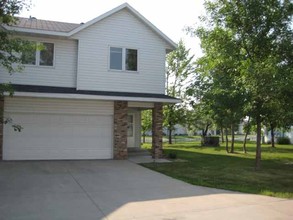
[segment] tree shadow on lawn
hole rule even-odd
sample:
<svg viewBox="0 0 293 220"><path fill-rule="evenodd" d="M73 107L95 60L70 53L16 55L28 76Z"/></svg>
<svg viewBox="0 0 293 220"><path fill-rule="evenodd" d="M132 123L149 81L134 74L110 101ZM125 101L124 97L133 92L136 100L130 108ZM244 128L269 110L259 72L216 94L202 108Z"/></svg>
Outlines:
<svg viewBox="0 0 293 220"><path fill-rule="evenodd" d="M254 155L249 156L238 154L216 154L212 152L214 148L204 151L199 147L193 148L189 146L181 149L169 148L164 148L164 152L167 156L170 153L176 154L178 159L182 159L188 162L176 162L164 164L143 165L145 166L165 174L192 184L211 187L243 192L270 195L280 197L293 197L293 175L292 171L293 167L293 163L286 163L286 160L275 159L264 159L262 162L262 169L259 171L255 171L254 166L255 162Z"/></svg>
<svg viewBox="0 0 293 220"><path fill-rule="evenodd" d="M187 160L190 162L194 161L197 162L203 160L206 164L213 163L217 163L221 166L225 166L226 163L230 164L234 162L236 167L247 165L244 167L251 167L254 171L255 155L255 149L249 149L247 154L243 153L240 148L235 148L235 153L227 153L223 147L215 147L187 146L181 146L174 148L164 148L164 153L167 157L170 152L177 154L178 158ZM288 165L293 165L293 150L289 149L272 149L274 150L264 148L263 151L262 165L263 169L272 167L279 168L285 167L285 169L288 169Z"/></svg>
<svg viewBox="0 0 293 220"><path fill-rule="evenodd" d="M224 144L220 144L222 145L218 147L210 146L201 146L200 143L180 143L178 144L165 144L164 147L165 149L172 148L188 149L207 150L222 151L226 152L226 150ZM292 154L293 156L293 145L278 145L274 148L267 144L263 144L262 147L262 152L275 153L281 153L281 154L285 153ZM243 148L242 143L237 143L236 141L235 146L235 154L243 154ZM255 153L256 149L256 144L254 143L252 144L247 144L246 148L247 152L254 153ZM229 145L229 150L230 148L230 143Z"/></svg>
<svg viewBox="0 0 293 220"><path fill-rule="evenodd" d="M247 155L236 152L237 153L229 153L229 154L223 149L204 147L195 147L197 148L191 147L182 147L178 148L164 148L163 151L166 156L168 156L168 154L172 153L176 154L178 158L188 160L188 162L198 162L198 160L202 161L200 160L206 161L207 165L208 164L216 162L222 162L219 164L223 165L227 162L231 163L232 162L236 162L240 164L253 164L254 158L252 157L247 157L245 156ZM236 156L240 155L239 156L241 157L234 157Z"/></svg>

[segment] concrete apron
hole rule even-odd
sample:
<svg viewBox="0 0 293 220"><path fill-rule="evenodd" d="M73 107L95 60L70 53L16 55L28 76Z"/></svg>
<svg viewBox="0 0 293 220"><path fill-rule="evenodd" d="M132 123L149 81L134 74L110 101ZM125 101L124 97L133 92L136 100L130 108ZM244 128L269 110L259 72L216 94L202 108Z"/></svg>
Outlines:
<svg viewBox="0 0 293 220"><path fill-rule="evenodd" d="M113 160L97 161L56 161L0 162L0 219L101 219L127 220L132 219L144 220L155 219L193 219L279 219L293 219L293 200L289 200L269 197L246 194L190 185L144 168L130 161L117 161Z"/></svg>

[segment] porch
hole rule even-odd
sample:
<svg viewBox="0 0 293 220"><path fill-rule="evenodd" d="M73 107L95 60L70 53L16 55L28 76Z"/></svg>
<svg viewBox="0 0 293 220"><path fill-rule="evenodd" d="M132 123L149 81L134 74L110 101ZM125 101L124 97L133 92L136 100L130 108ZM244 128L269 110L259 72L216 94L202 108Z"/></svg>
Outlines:
<svg viewBox="0 0 293 220"><path fill-rule="evenodd" d="M162 128L163 118L163 103L160 102L156 103L129 102L126 101L114 101L114 147L113 151L114 159L128 159L128 152L135 149L139 149L141 145L141 111L147 109L152 109L152 147L151 154L152 158L158 159L162 157L162 144L163 132Z"/></svg>

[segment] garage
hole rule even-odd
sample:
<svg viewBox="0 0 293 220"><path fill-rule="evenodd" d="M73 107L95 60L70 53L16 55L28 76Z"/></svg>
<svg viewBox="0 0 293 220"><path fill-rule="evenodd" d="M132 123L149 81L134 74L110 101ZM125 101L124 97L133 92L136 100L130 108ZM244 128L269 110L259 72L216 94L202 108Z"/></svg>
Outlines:
<svg viewBox="0 0 293 220"><path fill-rule="evenodd" d="M86 159L109 159L113 157L113 102L109 101L62 99L47 98L47 99L23 97L7 97L4 101L4 117L12 118L13 123L21 125L23 128L21 132L14 131L11 125L4 125L3 150L3 160L31 160Z"/></svg>

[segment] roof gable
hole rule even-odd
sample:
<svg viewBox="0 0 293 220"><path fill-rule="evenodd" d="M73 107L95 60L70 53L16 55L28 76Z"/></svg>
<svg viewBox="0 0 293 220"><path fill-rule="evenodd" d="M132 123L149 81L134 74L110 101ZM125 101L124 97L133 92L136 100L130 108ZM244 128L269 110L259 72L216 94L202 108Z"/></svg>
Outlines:
<svg viewBox="0 0 293 220"><path fill-rule="evenodd" d="M70 32L70 34L71 36L100 21L124 9L126 9L129 11L136 17L140 20L146 25L153 31L161 38L167 42L171 47L173 49L175 49L177 47L175 43L168 37L156 27L149 21L137 11L127 3L125 3L121 5L97 17L89 21L75 29Z"/></svg>

